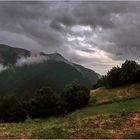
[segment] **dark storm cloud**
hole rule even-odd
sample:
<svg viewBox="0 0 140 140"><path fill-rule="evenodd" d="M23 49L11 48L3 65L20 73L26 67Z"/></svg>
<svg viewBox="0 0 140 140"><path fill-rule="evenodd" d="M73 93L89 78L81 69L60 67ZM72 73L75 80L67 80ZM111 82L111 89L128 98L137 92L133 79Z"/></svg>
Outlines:
<svg viewBox="0 0 140 140"><path fill-rule="evenodd" d="M55 7L54 6L53 12L56 14L52 15L52 17L53 20L60 22L65 25L69 26L82 24L83 25L89 25L93 27L95 27L98 25L99 25L105 28L114 27L114 25L112 21L110 19L110 15L113 13L122 13L133 12L137 10L137 5L132 3L133 2L105 2L101 1L97 2L96 1L88 2L84 1L86 2L74 2L60 3L61 6Z"/></svg>
<svg viewBox="0 0 140 140"><path fill-rule="evenodd" d="M62 35L58 32L52 29L49 25L49 21L50 19L45 16L47 15L45 15L50 6L50 3L48 2L44 6L44 3L36 2L35 3L33 2L27 3L29 2L0 2L1 3L0 8L0 20L1 18L0 26L0 30L9 32L9 34L13 33L18 35L21 36L25 35L27 38L31 39L39 44L39 47L47 47L46 49L46 51L49 47L51 51L52 50L54 49L51 47L56 47L56 48L62 45ZM34 45L30 44L29 43L30 48L29 46L30 49L34 49ZM14 41L16 46L17 46L15 40ZM20 47L25 47L21 45ZM22 36L21 39L23 38Z"/></svg>
<svg viewBox="0 0 140 140"><path fill-rule="evenodd" d="M97 1L85 2L73 2L53 2L49 1L35 2L4 2L0 1L0 43L5 43L17 47L21 47L27 49L41 51L46 51L47 53L56 52L56 51L64 55L66 58L78 63L99 71L99 72L104 73L112 66L120 63L126 59L132 59L139 60L140 50L140 38L139 40L140 32L140 2L120 2L122 1L114 2Z"/></svg>

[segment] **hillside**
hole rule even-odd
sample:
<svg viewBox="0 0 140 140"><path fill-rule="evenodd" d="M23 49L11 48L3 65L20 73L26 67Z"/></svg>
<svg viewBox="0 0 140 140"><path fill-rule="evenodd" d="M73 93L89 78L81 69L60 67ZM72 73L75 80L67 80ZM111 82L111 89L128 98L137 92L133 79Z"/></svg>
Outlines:
<svg viewBox="0 0 140 140"><path fill-rule="evenodd" d="M140 84L132 84L130 85L117 87L115 88L104 88L104 87L96 89L97 90L91 90L92 98L93 96L96 101L96 104L104 104L113 102L117 101L126 100L134 98L140 97Z"/></svg>
<svg viewBox="0 0 140 140"><path fill-rule="evenodd" d="M81 85L85 82L87 83L83 85L89 86L89 81L83 78L82 74L72 67L63 62L48 61L46 62L42 63L35 65L37 64L32 65L20 67L15 68L15 72L14 72L10 70L6 70L0 73L0 93L15 93L19 94L29 95L35 92L39 88L47 86L52 88L57 91L61 91L62 88L63 90L64 85L67 84L71 83L72 81L76 81L80 83Z"/></svg>
<svg viewBox="0 0 140 140"><path fill-rule="evenodd" d="M14 48L7 45L1 44L0 45L0 64L1 64L5 66L14 65L16 63L17 59L19 59L21 57L29 57L30 55L30 51L24 49L18 48Z"/></svg>
<svg viewBox="0 0 140 140"><path fill-rule="evenodd" d="M41 52L34 53L24 49L16 48L11 47L6 45L0 44L0 64L7 68L7 69L0 72L0 93L9 93L24 94L26 95L34 93L36 90L42 87L50 87L54 90L59 92L60 91L64 88L64 86L74 81L78 82L78 83L89 88L98 80L99 76L100 75L91 70L79 65L73 63L64 58L61 54L56 53L48 54Z"/></svg>
<svg viewBox="0 0 140 140"><path fill-rule="evenodd" d="M34 120L28 119L23 123L0 123L0 138L57 138L61 139L66 138L103 138L101 139L108 138L112 139L116 138L118 139L123 138L140 138L140 126L139 128L140 120L140 96L139 98L140 92L140 84L135 84L127 86L111 89L99 89L96 91L90 93L92 97L90 102L88 106L82 109L80 109L63 117L52 117L44 119L36 119ZM97 99L96 100L96 105L92 103L94 102L93 98ZM107 98L108 102L104 102ZM121 93L121 98L119 97ZM101 94L102 96L104 98L101 98ZM112 97L114 98L112 102Z"/></svg>

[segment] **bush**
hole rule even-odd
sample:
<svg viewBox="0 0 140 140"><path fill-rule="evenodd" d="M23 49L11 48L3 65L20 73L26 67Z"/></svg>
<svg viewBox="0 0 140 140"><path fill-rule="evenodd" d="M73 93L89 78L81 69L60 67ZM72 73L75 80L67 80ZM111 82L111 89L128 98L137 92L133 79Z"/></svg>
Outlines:
<svg viewBox="0 0 140 140"><path fill-rule="evenodd" d="M121 69L118 67L113 67L107 74L107 84L112 87L115 87L120 85L120 77Z"/></svg>
<svg viewBox="0 0 140 140"><path fill-rule="evenodd" d="M47 117L54 114L56 106L56 97L53 91L49 88L41 88L41 89L37 91L33 97L29 101L25 103L25 107L27 111L28 110L29 117L30 116L33 118L42 118Z"/></svg>
<svg viewBox="0 0 140 140"><path fill-rule="evenodd" d="M67 107L66 106L67 104L65 100L61 98L61 97L60 95L57 99L56 105L57 103L55 110L55 115L66 115L64 114L68 113Z"/></svg>
<svg viewBox="0 0 140 140"><path fill-rule="evenodd" d="M23 121L26 119L26 111L23 109L22 104L18 98L16 96L12 95L6 95L2 97L1 96L0 103L0 120L6 122L14 122L12 121L16 122Z"/></svg>
<svg viewBox="0 0 140 140"><path fill-rule="evenodd" d="M126 84L130 84L136 82L137 82L140 77L138 76L139 74L140 66L134 61L128 61L128 60L124 62L121 67L120 80L120 81L122 85Z"/></svg>
<svg viewBox="0 0 140 140"><path fill-rule="evenodd" d="M90 91L87 89L82 87L75 83L73 83L68 85L64 88L64 89L62 93L61 98L64 102L65 104L66 112L70 112L74 110L82 107L88 104L90 97Z"/></svg>
<svg viewBox="0 0 140 140"><path fill-rule="evenodd" d="M72 83L64 88L64 89L62 93L63 94L57 95L49 88L42 88L35 93L32 97L27 100L23 98L22 100L13 95L6 95L0 98L0 120L6 122L15 122L24 121L27 117L32 119L39 118L43 118L54 115L65 115L65 114L75 110L76 109L83 107L88 104L89 98L90 98L90 94L89 90L78 85L79 84Z"/></svg>
<svg viewBox="0 0 140 140"><path fill-rule="evenodd" d="M96 89L101 87L107 85L107 76L103 76L99 79L98 79L95 85L93 85L92 89Z"/></svg>
<svg viewBox="0 0 140 140"><path fill-rule="evenodd" d="M108 71L107 75L102 78L99 80L97 82L94 86L94 88L103 86L116 87L122 85L130 84L138 82L140 82L140 66L137 62L128 60L126 60L122 65L121 67L114 67L109 71Z"/></svg>

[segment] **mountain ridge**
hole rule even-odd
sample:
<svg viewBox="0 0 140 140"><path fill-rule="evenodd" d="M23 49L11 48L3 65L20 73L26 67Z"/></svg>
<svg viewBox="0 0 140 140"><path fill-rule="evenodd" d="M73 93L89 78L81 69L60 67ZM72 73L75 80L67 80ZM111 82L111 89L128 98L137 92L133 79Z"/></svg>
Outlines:
<svg viewBox="0 0 140 140"><path fill-rule="evenodd" d="M44 86L48 86L52 88L57 91L61 91L64 87L65 85L75 81L84 86L89 87L93 86L98 79L99 78L99 74L89 69L77 64L71 62L64 58L61 54L57 53L47 54L43 52L36 53L32 53L31 51L23 49L18 48L14 48L6 45L1 45L0 43L0 59L1 59L0 63L7 67L7 69L0 72L0 93L14 92L18 93L23 91L28 93L29 95L29 91L32 92L36 92L34 91ZM17 65L17 61L21 63L21 65ZM7 51L8 53L5 52ZM4 51L4 56L3 54ZM11 85L8 84L10 83Z"/></svg>

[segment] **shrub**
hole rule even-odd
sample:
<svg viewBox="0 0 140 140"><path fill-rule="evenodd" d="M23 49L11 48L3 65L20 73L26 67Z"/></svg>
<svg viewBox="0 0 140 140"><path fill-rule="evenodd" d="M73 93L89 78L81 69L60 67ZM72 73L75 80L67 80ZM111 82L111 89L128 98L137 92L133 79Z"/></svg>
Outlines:
<svg viewBox="0 0 140 140"><path fill-rule="evenodd" d="M65 107L67 112L70 112L74 110L82 107L86 105L86 103L87 105L90 98L90 91L87 89L82 87L75 83L73 83L68 85L64 88L64 89L61 96L62 99L65 103Z"/></svg>
<svg viewBox="0 0 140 140"><path fill-rule="evenodd" d="M0 120L6 122L15 122L24 121L27 117L32 119L39 118L43 118L54 115L65 115L65 114L75 110L76 109L83 107L88 104L89 98L90 98L90 94L89 90L78 85L78 84L73 83L71 84L66 86L63 91L62 94L58 95L57 95L49 88L42 88L39 90L27 100L23 98L21 100L15 96L13 95L6 95L1 98L0 99Z"/></svg>
<svg viewBox="0 0 140 140"><path fill-rule="evenodd" d="M124 62L121 67L120 80L120 81L122 85L126 84L130 84L136 82L137 82L138 79L136 79L140 76L138 76L140 68L140 66L134 61L128 61L128 60Z"/></svg>
<svg viewBox="0 0 140 140"><path fill-rule="evenodd" d="M93 85L92 89L96 89L103 86L107 85L107 76L103 76L99 79L98 79L95 85Z"/></svg>
<svg viewBox="0 0 140 140"><path fill-rule="evenodd" d="M104 80L102 77L101 79L97 81L96 86L95 84L94 88L102 86L116 87L122 85L130 84L138 82L140 82L140 66L137 62L128 60L126 60L122 65L121 67L114 67L109 71L108 72L106 76L104 76Z"/></svg>
<svg viewBox="0 0 140 140"><path fill-rule="evenodd" d="M23 121L26 119L26 111L23 109L22 104L18 98L16 96L12 95L6 95L2 97L1 96L0 103L0 120L6 122L14 122L12 121L16 122Z"/></svg>
<svg viewBox="0 0 140 140"><path fill-rule="evenodd" d="M107 82L109 86L114 87L121 85L120 84L120 78L119 80L121 71L122 70L118 67L113 67L107 74Z"/></svg>
<svg viewBox="0 0 140 140"><path fill-rule="evenodd" d="M53 91L49 88L41 88L41 89L37 91L35 95L27 102L25 103L25 107L28 111L29 116L31 116L33 118L42 118L47 117L54 114L54 113L56 106L56 97Z"/></svg>

